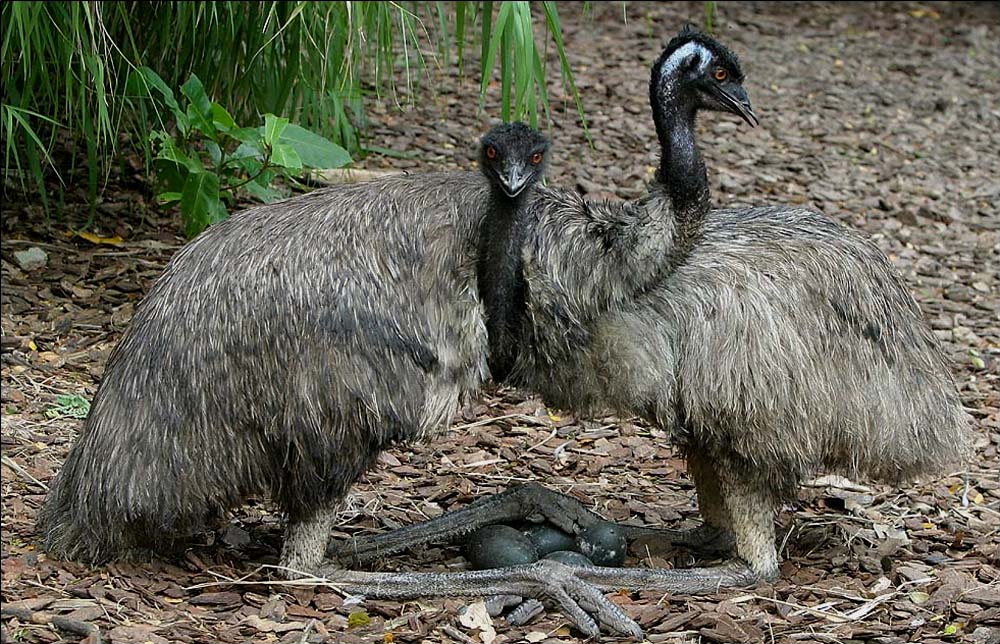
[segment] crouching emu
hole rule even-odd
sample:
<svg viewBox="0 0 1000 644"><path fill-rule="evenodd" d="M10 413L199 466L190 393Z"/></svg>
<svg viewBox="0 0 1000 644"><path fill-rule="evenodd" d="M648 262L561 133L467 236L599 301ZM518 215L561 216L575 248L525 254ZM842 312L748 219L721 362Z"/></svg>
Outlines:
<svg viewBox="0 0 1000 644"><path fill-rule="evenodd" d="M276 204L255 207L216 224L175 255L136 311L132 322L111 355L90 412L40 514L38 528L44 547L52 556L97 562L164 550L249 497L268 494L288 516L280 563L292 571L318 575L352 592L386 598L507 593L551 598L589 636L599 631L597 623L626 634L638 634L638 626L592 586L548 561L514 570L442 574L353 572L322 564L336 505L386 447L423 438L446 427L461 395L477 391L486 370L487 349L486 317L501 320L510 271L498 271L478 258L508 254L525 188L539 179L545 142L528 137L527 164L485 158L484 164L498 166L505 188L494 188L478 172L426 174L321 190Z"/></svg>
<svg viewBox="0 0 1000 644"><path fill-rule="evenodd" d="M628 537L657 535L676 543L716 548L732 543L738 559L717 567L680 570L578 568L576 575L605 589L635 587L703 594L779 576L773 521L776 508L794 495L801 479L819 468L894 482L938 471L964 454L970 438L968 421L936 340L888 258L862 236L811 210L778 206L710 211L707 174L694 137L698 109L730 110L754 125L738 59L714 39L686 30L671 41L652 69L650 99L663 155L648 207L621 206L619 218L590 225L590 205L572 194L542 190L529 207L534 223L522 256L526 298L525 333L513 377L555 406L580 410L612 408L666 427L687 456L704 524L689 532L624 527ZM529 484L476 502L429 522L348 544L338 556L358 562L420 542L442 540L488 524L526 518L549 521L577 535L601 520L576 500ZM631 255L650 252L636 238L662 243L666 269L650 279L629 272Z"/></svg>

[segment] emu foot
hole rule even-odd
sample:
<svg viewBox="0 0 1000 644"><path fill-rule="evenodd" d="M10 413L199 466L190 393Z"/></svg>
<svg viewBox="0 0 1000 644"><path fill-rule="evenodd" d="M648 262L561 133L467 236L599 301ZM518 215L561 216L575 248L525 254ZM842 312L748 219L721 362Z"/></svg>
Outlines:
<svg viewBox="0 0 1000 644"><path fill-rule="evenodd" d="M725 554L733 552L735 545L734 535L728 530L705 524L693 528L682 530L646 527L636 527L626 526L625 530L627 539L652 554L660 554L672 546L678 546L698 553L710 555Z"/></svg>
<svg viewBox="0 0 1000 644"><path fill-rule="evenodd" d="M742 560L734 559L718 566L677 570L671 569L627 568L592 566L571 566L574 575L606 592L628 589L633 591L654 590L675 594L694 595L715 594L721 589L747 587L754 585L763 578L756 573ZM489 596L486 606L491 616L497 616L509 608L506 618L509 623L516 626L525 625L544 609L537 599L511 595Z"/></svg>
<svg viewBox="0 0 1000 644"><path fill-rule="evenodd" d="M315 572L319 582L365 596L387 599L406 599L441 596L477 596L510 595L538 600L546 599L553 603L563 612L576 628L589 638L598 636L602 628L616 634L642 639L642 631L638 624L613 603L595 586L581 579L579 573L586 568L575 568L550 560L544 560L525 566L453 573L391 573L350 571L331 566L322 566ZM515 609L515 615L521 610L520 606Z"/></svg>

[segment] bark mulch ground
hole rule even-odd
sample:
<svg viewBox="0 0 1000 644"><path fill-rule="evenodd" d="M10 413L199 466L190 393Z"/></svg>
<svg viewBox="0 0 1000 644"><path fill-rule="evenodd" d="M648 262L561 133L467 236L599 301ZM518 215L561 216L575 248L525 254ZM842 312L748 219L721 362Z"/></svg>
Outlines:
<svg viewBox="0 0 1000 644"><path fill-rule="evenodd" d="M783 560L781 581L702 597L620 592L612 597L645 627L650 642L920 643L1000 641L1000 394L1000 302L997 276L1000 269L1000 14L996 4L873 3L722 3L719 34L745 62L748 89L762 122L754 131L718 114L702 119L702 142L717 204L780 202L810 206L869 233L907 280L950 358L964 403L976 421L976 456L960 472L899 488L825 477L808 484L778 518ZM2 509L3 641L208 642L567 642L579 639L554 610L517 629L496 618L496 632L465 625L478 602L464 600L362 601L321 588L267 584L281 544L281 519L264 500L239 510L224 530L198 537L182 560L94 567L50 560L37 547L34 516L79 427L73 396L92 398L110 350L170 255L182 245L177 219L156 209L148 188L129 167L113 174L90 231L125 240L113 246L72 234L88 217L84 190L71 188L56 214L47 219L31 199L4 204L2 256ZM461 411L447 439L385 453L343 509L337 536L384 530L430 517L520 481L538 481L577 496L609 519L649 524L695 525L694 487L662 431L625 418L583 419L566 410L548 409L528 392L501 389ZM591 15L563 5L566 46L585 101L593 148L557 80L552 83L554 152L549 181L599 197L630 199L640 194L656 163L656 142L647 104L648 67L666 40L687 20L702 21L703 3L669 5L629 3L625 14L620 3L593 3ZM475 79L432 68L407 111L374 107L369 143L416 154L413 158L368 157L368 168L422 170L474 166L474 143L497 111L495 97L478 113ZM465 565L459 549L441 545L384 561L386 569L455 570ZM630 565L686 566L695 562L688 553L633 554ZM46 253L44 267L25 270L18 254L35 247Z"/></svg>

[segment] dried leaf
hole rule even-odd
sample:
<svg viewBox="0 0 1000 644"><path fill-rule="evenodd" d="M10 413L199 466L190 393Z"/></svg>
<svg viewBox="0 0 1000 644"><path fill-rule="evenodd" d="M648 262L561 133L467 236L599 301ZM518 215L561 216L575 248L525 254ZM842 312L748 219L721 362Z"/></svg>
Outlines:
<svg viewBox="0 0 1000 644"><path fill-rule="evenodd" d="M120 236L116 235L107 237L84 231L76 231L75 234L79 237L88 241L94 244L101 244L117 246L123 243L124 241Z"/></svg>
<svg viewBox="0 0 1000 644"><path fill-rule="evenodd" d="M459 611L459 623L468 628L474 628L479 630L479 636L483 644L491 644L496 638L497 634L491 617L488 612L484 601L479 601L468 605Z"/></svg>

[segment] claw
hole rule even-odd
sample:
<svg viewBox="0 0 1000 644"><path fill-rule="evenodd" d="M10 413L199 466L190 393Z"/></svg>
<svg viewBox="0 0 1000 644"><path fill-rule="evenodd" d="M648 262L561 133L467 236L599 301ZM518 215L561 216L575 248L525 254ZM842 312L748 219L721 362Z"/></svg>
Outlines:
<svg viewBox="0 0 1000 644"><path fill-rule="evenodd" d="M499 617L506 609L521 605L524 601L523 597L516 595L493 595L485 599L485 606L490 617Z"/></svg>
<svg viewBox="0 0 1000 644"><path fill-rule="evenodd" d="M506 617L507 622L514 626L521 626L526 624L545 611L542 603L536 599L530 599L519 603Z"/></svg>

